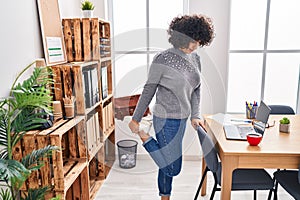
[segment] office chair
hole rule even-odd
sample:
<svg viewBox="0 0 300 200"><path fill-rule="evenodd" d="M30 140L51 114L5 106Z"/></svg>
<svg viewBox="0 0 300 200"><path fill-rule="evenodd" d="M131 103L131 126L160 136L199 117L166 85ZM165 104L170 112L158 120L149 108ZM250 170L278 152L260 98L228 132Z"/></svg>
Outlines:
<svg viewBox="0 0 300 200"><path fill-rule="evenodd" d="M279 114L284 115L286 114L295 115L294 109L289 106L285 105L270 105L268 106L272 109L271 110L270 114ZM279 182L275 180L275 187L274 196L277 196L278 183ZM277 171L280 171L280 169L277 169ZM282 176L280 175L279 175L280 177ZM283 171L285 171L284 169ZM281 174L280 172L279 174Z"/></svg>
<svg viewBox="0 0 300 200"><path fill-rule="evenodd" d="M283 105L270 105L268 106L272 109L271 110L270 114L290 114L294 115L295 113L293 109L294 108L289 107L291 106Z"/></svg>
<svg viewBox="0 0 300 200"><path fill-rule="evenodd" d="M274 181L270 175L263 169L237 169L233 171L232 178L232 190L254 190L254 200L256 200L256 190L269 190L268 200L270 200L272 195L272 191L274 191ZM221 162L219 162L218 155L211 138L203 129L200 125L197 129L198 135L201 145L203 155L206 163L206 167L197 190L194 200L197 199L204 180L206 176L208 171L212 171L214 179L214 184L212 192L209 200L213 200L216 191L220 191L222 189L218 186L221 186Z"/></svg>
<svg viewBox="0 0 300 200"><path fill-rule="evenodd" d="M287 169L281 170L277 170L279 171L274 172L274 177L276 182L277 182L292 196L297 200L299 200L300 198L300 167L299 165L299 170L285 170ZM277 193L278 187L276 184L274 194Z"/></svg>

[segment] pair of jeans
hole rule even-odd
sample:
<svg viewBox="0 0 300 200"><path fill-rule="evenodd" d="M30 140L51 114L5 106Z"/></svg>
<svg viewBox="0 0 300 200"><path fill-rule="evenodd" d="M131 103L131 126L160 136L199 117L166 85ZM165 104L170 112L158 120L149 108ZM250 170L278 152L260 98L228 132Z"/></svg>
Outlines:
<svg viewBox="0 0 300 200"><path fill-rule="evenodd" d="M158 176L158 180L159 196L170 196L171 194L173 177L179 174L181 170L182 162L182 142L184 134L186 127L187 118L183 119L160 118L153 115L153 125L156 135L156 140L152 137L145 141L143 145L154 161L158 165L159 169Z"/></svg>

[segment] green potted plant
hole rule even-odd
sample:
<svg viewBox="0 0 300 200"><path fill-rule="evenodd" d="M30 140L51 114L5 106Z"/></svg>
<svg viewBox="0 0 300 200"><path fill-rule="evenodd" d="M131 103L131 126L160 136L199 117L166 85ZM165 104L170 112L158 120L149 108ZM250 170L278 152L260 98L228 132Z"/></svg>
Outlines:
<svg viewBox="0 0 300 200"><path fill-rule="evenodd" d="M95 8L93 3L92 2L88 0L85 0L81 2L81 9L83 13L83 17L88 18L94 17L93 16L93 12L94 8Z"/></svg>
<svg viewBox="0 0 300 200"><path fill-rule="evenodd" d="M31 76L22 82L17 84L18 78L36 62L33 62L24 69L17 77L11 88L9 97L0 100L0 181L1 188L0 193L0 199L7 200L32 200L43 200L48 187L33 189L29 189L26 194L20 195L20 189L22 185L34 170L40 169L43 165L41 158L50 155L51 152L58 149L58 147L52 146L47 146L44 148L35 150L31 153L23 157L21 161L15 160L13 158L13 148L22 138L27 131L38 128L47 120L42 117L45 113L36 112L41 109L47 113L51 113L52 107L51 108L52 97L51 97L49 85L52 80L49 78L50 72L46 67L35 68Z"/></svg>
<svg viewBox="0 0 300 200"><path fill-rule="evenodd" d="M279 130L281 132L286 132L286 133L290 132L290 121L287 117L283 117L280 121Z"/></svg>

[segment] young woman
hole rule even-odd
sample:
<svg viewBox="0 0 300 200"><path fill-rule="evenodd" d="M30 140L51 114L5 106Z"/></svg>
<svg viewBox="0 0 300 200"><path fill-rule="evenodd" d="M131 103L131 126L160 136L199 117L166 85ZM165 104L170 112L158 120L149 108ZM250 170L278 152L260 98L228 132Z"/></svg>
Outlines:
<svg viewBox="0 0 300 200"><path fill-rule="evenodd" d="M214 37L214 29L210 19L201 15L184 15L173 19L168 29L169 41L174 47L157 54L154 59L150 67L148 78L132 118L129 124L131 131L139 135L143 142L143 146L149 153L159 168L158 179L159 194L162 200L169 200L171 194L173 177L180 173L182 162L182 141L189 116L194 129L199 125L204 127L200 117L200 85L201 87L200 74L201 70L200 57L194 52L197 48L210 45ZM156 93L156 99L153 111L153 124L156 135L155 139L143 131L139 131L139 124L146 109L149 105L154 95Z"/></svg>

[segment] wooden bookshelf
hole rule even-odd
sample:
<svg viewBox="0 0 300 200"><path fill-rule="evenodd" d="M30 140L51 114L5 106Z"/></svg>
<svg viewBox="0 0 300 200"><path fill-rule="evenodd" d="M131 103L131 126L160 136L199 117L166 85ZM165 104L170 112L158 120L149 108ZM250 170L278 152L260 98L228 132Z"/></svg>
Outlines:
<svg viewBox="0 0 300 200"><path fill-rule="evenodd" d="M49 199L56 196L61 196L61 199L88 199L90 195L89 191L83 194L78 193L78 191L85 191L89 184L87 155L87 151L85 143L85 120L84 116L76 116L75 118L66 120L62 119L58 120L52 127L44 130L35 130L27 132L14 148L14 159L20 160L23 157L34 150L40 149L49 145L53 145L59 147L59 150L52 153L51 157L47 157L43 158L44 166L40 169L32 174L23 186L21 190L26 191L30 188L35 188L48 186L54 189L44 198Z"/></svg>
<svg viewBox="0 0 300 200"><path fill-rule="evenodd" d="M115 160L115 129L114 112L113 79L113 63L111 57L111 43L110 22L97 18L76 18L72 19L63 19L62 24L65 40L68 60L71 67L71 77L73 88L72 94L75 96L75 110L77 115L82 115L85 117L86 129L86 140L87 158L89 177L89 189L90 199L94 198L96 193L107 176ZM85 79L87 72L92 70L97 71L97 76L90 76L91 80L87 81ZM98 95L89 102L88 99L95 96L93 92L88 95L89 91L96 87L96 94ZM63 80L61 80L62 89L64 90Z"/></svg>

